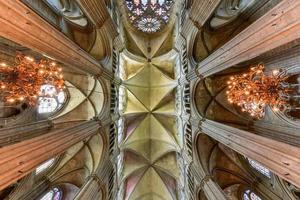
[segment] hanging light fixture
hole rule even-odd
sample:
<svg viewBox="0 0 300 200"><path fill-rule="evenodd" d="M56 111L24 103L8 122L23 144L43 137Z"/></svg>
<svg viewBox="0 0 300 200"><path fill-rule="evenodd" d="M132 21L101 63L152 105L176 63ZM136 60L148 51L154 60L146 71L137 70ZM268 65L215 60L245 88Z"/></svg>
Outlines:
<svg viewBox="0 0 300 200"><path fill-rule="evenodd" d="M50 84L56 87L59 92L64 88L64 81L62 72L62 68L58 67L55 62L43 59L38 62L36 62L33 58L19 54L16 57L15 65L11 66L4 63L0 63L0 99L4 102L11 103L25 102L32 106L37 104L38 100L38 96L44 96L49 94L42 94L41 86L45 84Z"/></svg>
<svg viewBox="0 0 300 200"><path fill-rule="evenodd" d="M259 119L263 118L265 114L265 110L266 106L271 106L275 112L276 111L283 110L287 104L288 99L289 95L289 89L290 88L286 87L285 81L288 77L286 73L285 73L280 70L275 70L269 75L264 74L264 65L260 64L259 65L252 67L250 71L246 73L240 75L232 76L228 82L227 98L230 103L235 104L241 107L243 112L247 112L253 117Z"/></svg>

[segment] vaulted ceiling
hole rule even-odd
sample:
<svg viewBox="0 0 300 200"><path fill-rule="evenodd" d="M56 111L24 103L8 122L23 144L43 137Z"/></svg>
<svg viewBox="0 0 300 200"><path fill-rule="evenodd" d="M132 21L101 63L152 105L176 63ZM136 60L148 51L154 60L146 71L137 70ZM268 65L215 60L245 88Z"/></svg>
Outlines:
<svg viewBox="0 0 300 200"><path fill-rule="evenodd" d="M177 128L176 93L177 82L175 74L175 69L178 59L178 55L171 50L173 46L174 14L176 6L173 6L170 13L171 17L167 24L161 27L162 29L153 33L141 31L130 22L127 17L123 19L123 37L125 41L126 51L121 55L120 68L120 76L123 80L123 84L120 89L120 96L124 97L120 100L122 117L124 125L123 138L120 147L122 151L123 163L123 172L120 178L124 187L124 199L128 200L143 199L160 199L165 200L174 199L178 199L178 181L180 174L180 169L177 162L177 158L180 153L182 142ZM124 2L120 1L120 11L128 16L128 10L122 6Z"/></svg>
<svg viewBox="0 0 300 200"><path fill-rule="evenodd" d="M179 169L177 165L177 154L180 150L180 144L176 127L175 94L175 89L177 84L174 78L174 60L165 61L163 66L159 61L159 57L151 62L136 62L124 55L123 57L124 79L124 86L122 89L126 97L122 103L124 104L123 117L125 125L123 140L120 146L123 152L124 160L124 168L121 180L125 182L125 199L177 199L177 181L179 174Z"/></svg>

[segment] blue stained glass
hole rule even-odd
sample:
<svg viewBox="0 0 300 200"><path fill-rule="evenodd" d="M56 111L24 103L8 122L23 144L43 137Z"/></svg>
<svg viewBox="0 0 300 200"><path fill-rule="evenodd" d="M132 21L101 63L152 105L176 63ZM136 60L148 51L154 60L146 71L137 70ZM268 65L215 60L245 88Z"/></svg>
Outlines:
<svg viewBox="0 0 300 200"><path fill-rule="evenodd" d="M38 200L61 200L62 198L62 194L61 190L56 187L50 190L41 198Z"/></svg>
<svg viewBox="0 0 300 200"><path fill-rule="evenodd" d="M254 193L254 192L250 190L246 190L243 195L243 200L263 200L258 196Z"/></svg>

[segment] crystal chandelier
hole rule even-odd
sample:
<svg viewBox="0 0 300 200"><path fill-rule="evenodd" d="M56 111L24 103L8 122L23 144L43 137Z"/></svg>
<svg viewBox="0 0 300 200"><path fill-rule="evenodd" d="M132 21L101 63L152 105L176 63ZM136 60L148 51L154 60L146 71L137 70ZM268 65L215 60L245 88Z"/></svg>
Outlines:
<svg viewBox="0 0 300 200"><path fill-rule="evenodd" d="M25 102L32 106L37 104L38 96L45 96L48 94L42 94L44 93L41 89L42 84L50 84L54 86L59 90L62 90L64 87L64 81L61 68L57 66L55 62L43 59L38 62L36 62L33 58L19 54L16 57L16 61L14 66L10 66L4 63L0 63L0 97L3 102L11 103Z"/></svg>
<svg viewBox="0 0 300 200"><path fill-rule="evenodd" d="M162 27L168 23L170 15L170 11L172 6L174 2L174 0L125 0L126 5L128 10L129 19L134 26L141 31L147 33L154 33L159 31Z"/></svg>
<svg viewBox="0 0 300 200"><path fill-rule="evenodd" d="M228 90L226 91L228 100L230 103L235 104L242 108L242 111L249 113L253 117L259 119L264 118L265 110L266 106L271 106L275 112L276 111L283 110L288 102L287 102L289 94L289 88L285 86L285 81L288 77L285 73L278 70L274 70L269 76L264 73L264 65L260 64L259 65L252 67L250 71L246 73L240 75L232 76L228 82Z"/></svg>

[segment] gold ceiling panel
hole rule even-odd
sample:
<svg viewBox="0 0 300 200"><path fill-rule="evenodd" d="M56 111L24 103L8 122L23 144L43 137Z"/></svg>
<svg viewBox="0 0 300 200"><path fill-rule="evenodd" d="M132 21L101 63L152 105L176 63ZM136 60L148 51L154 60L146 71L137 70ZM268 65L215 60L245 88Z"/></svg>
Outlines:
<svg viewBox="0 0 300 200"><path fill-rule="evenodd" d="M142 157L137 155L134 153L127 151L128 152L124 152L125 156L124 169L122 174L122 178L123 180L129 177L133 173L142 169L143 168L148 168L149 162Z"/></svg>
<svg viewBox="0 0 300 200"><path fill-rule="evenodd" d="M141 113L145 113L149 112L145 107L131 92L127 90L126 92L127 96L126 106L125 109L124 114Z"/></svg>
<svg viewBox="0 0 300 200"><path fill-rule="evenodd" d="M175 146L177 145L175 140L164 128L158 121L154 116L149 114L127 139L125 140L124 147L127 144L133 143L140 140L157 140L174 145Z"/></svg>
<svg viewBox="0 0 300 200"><path fill-rule="evenodd" d="M127 150L132 151L139 155L143 156L149 163L153 163L163 156L170 152L178 152L179 150L178 146L158 140L150 139L146 139L144 140L139 140L121 147L122 150Z"/></svg>
<svg viewBox="0 0 300 200"><path fill-rule="evenodd" d="M150 167L143 176L133 191L130 196L130 199L135 200L160 200L158 199L165 200L169 200L173 199L173 198L169 192L169 191L162 179L161 179L159 175L155 170L154 168Z"/></svg>
<svg viewBox="0 0 300 200"><path fill-rule="evenodd" d="M124 55L121 57L120 66L121 64L123 71L124 69L125 76L123 77L125 81L126 80L129 79L133 77L138 73L145 67L145 63L139 62L131 59Z"/></svg>
<svg viewBox="0 0 300 200"><path fill-rule="evenodd" d="M156 87L161 86L174 85L174 80L166 75L160 70L155 66L151 64L147 64L149 65L144 66L142 70L139 71L136 75L132 77L128 80L124 82L126 86L127 85L131 85L143 87Z"/></svg>
<svg viewBox="0 0 300 200"><path fill-rule="evenodd" d="M175 115L175 89L173 89L168 92L160 102L156 105L152 111L154 113L158 114L171 115Z"/></svg>
<svg viewBox="0 0 300 200"><path fill-rule="evenodd" d="M156 162L155 161L154 167L163 171L167 174L171 176L176 179L179 178L179 173L180 175L179 169L177 165L176 155L175 152L174 152L167 154L167 155L160 159Z"/></svg>
<svg viewBox="0 0 300 200"><path fill-rule="evenodd" d="M169 86L152 88L148 87L130 86L126 85L127 89L133 94L136 99L138 99L141 104L145 106L145 109L149 110L147 111L152 111L169 93L173 90L175 86L173 85Z"/></svg>

